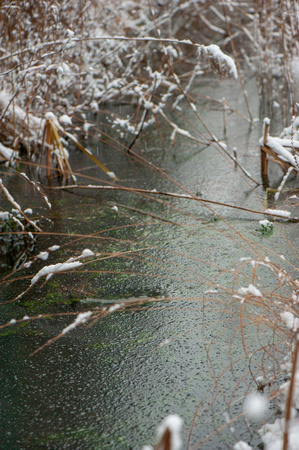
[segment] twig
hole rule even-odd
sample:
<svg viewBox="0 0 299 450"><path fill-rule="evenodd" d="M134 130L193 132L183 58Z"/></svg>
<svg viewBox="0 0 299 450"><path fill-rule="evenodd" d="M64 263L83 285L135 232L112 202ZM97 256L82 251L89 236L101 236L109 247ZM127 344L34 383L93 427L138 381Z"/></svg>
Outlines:
<svg viewBox="0 0 299 450"><path fill-rule="evenodd" d="M13 198L10 194L9 192L3 184L1 178L0 181L0 186L2 189L8 201L15 207L28 223L36 229L36 230L41 232L43 230L37 226L34 222L30 220L22 210L20 207L20 206Z"/></svg>
<svg viewBox="0 0 299 450"><path fill-rule="evenodd" d="M161 195L170 197L175 198L179 198L196 201L204 203L215 204L217 205L249 212L256 214L259 214L277 217L281 218L282 216L280 214L270 213L264 211L251 209L222 202L210 200L199 197L186 194L181 194L159 191L155 190L151 190L132 188L120 186L110 185L69 185L67 186L61 186L51 187L51 189L64 189L77 189L75 188L84 189L88 189L111 190L117 190L143 194L143 193L153 195ZM291 219L295 221L299 221L299 219L293 218Z"/></svg>
<svg viewBox="0 0 299 450"><path fill-rule="evenodd" d="M292 404L294 389L297 364L298 355L299 351L299 341L297 337L296 344L294 358L293 364L293 368L290 382L288 399L286 407L285 422L284 436L283 445L283 450L287 450L288 448L288 438L289 424L291 417Z"/></svg>

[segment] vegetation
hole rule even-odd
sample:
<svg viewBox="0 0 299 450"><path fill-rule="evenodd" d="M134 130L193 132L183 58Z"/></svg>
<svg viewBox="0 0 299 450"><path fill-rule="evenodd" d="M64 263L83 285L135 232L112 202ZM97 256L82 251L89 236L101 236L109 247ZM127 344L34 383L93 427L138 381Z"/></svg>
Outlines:
<svg viewBox="0 0 299 450"><path fill-rule="evenodd" d="M143 311L162 311L166 308L188 308L190 304L201 311L201 334L210 379L214 385L214 391L198 400L188 427L189 441L182 444L189 448L203 448L226 430L232 435L236 450L252 448L238 437L233 425L243 420L254 445L258 429L266 449L277 448L291 449L298 435L298 367L299 291L295 227L298 219L287 210L281 199L291 177L298 173L299 123L296 117L296 89L298 81L298 7L295 0L220 1L124 2L113 0L108 1L14 2L6 0L0 3L1 41L0 115L1 199L1 247L6 258L1 267L6 270L2 277L3 308L15 303L29 312L21 318L10 317L1 324L2 339L26 323L31 327L31 335L37 334L36 323L59 317L61 328L34 348L31 357L75 330L99 321L109 321L113 315ZM220 191L208 198L173 176L169 168L162 169L153 158L145 158L144 141L155 138L155 149L159 147L166 157L189 145L201 152L207 149L255 196L260 207L221 200ZM230 116L237 116L251 127L260 127L261 177L252 176L239 160L237 152L225 143ZM213 70L220 80L229 79L240 86L246 111L239 111L226 99L196 94L196 87ZM234 326L225 365L218 372L214 341L206 339L206 319L215 310L222 317L222 328ZM171 248L172 236L186 233L202 240L203 256ZM260 222L253 237L228 218L226 211L237 212ZM238 256L233 264L218 264L210 253L220 251L224 239L229 239ZM260 93L260 123L255 120L246 86L249 76L254 76ZM216 136L220 124L208 124L201 113L200 100L222 113L222 140ZM280 164L286 174L271 192L266 179L269 157ZM173 430L167 427L158 433L160 441L156 448L168 448ZM65 191L85 196L72 204L69 215ZM273 237L284 240L287 257L279 254L273 244ZM83 429L85 441L102 439L102 435ZM224 386L229 373L235 380L234 392L227 392ZM194 429L200 426L208 430L200 441L195 438ZM174 335L156 345L156 349L165 348L178 337ZM275 133L283 132L278 139L270 135L270 121L266 116L273 118ZM216 413L219 396L225 413L225 422ZM157 186L142 178L146 170L159 182ZM181 295L171 295L173 282L181 283ZM212 429L204 420L206 410L213 411ZM204 242L209 233L215 244L212 250L205 248ZM197 286L197 297L188 295L188 284ZM81 305L80 298L93 299L95 307ZM244 406L235 414L234 406L240 395ZM132 170L137 176L126 183L126 170ZM98 145L106 149L99 155L89 149ZM92 166L90 173L81 170L87 159ZM243 354L236 354L235 341L241 342ZM93 348L106 349L114 346L100 342ZM123 172L117 172L119 158L126 165ZM159 236L169 240L169 245L157 244ZM144 288L148 279L154 280L149 290ZM18 199L25 188L29 198ZM297 202L293 184L290 198ZM58 431L50 439L62 439ZM79 431L70 430L68 440ZM268 196L266 205L259 192ZM215 164L215 181L219 175ZM41 295L42 301L31 301ZM146 343L152 337L145 333ZM256 191L262 183L264 191Z"/></svg>

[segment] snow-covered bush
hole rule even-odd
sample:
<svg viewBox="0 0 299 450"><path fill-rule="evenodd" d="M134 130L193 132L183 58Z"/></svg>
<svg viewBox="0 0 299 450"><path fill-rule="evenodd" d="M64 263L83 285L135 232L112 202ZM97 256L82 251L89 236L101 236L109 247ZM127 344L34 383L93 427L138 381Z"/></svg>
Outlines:
<svg viewBox="0 0 299 450"><path fill-rule="evenodd" d="M239 9L238 2L221 2L217 4L206 2L157 2L137 1L123 2L117 0L88 2L69 0L42 3L32 0L16 3L5 0L0 10L0 21L3 25L0 31L1 61L2 74L0 81L0 118L1 122L0 143L15 149L25 148L28 154L37 151L42 138L45 113L51 111L58 117L83 117L86 112L97 112L102 105L108 102L118 102L125 97L148 114L140 115L136 123L132 124L124 117L115 117L111 120L118 129L136 135L148 125L155 123L154 115L172 101L176 108L183 97L178 77L187 72L191 75L186 79L185 94L189 91L194 80L201 72L198 59L198 48L202 48L208 62L223 75L230 74L237 78L242 57L257 74L263 87L270 90L269 76L272 81L284 75L290 87L296 72L294 34L298 17L291 10L288 2L271 1L271 8L266 10L263 2L247 2L244 10ZM237 68L229 55L239 59ZM188 56L188 64L178 63Z"/></svg>

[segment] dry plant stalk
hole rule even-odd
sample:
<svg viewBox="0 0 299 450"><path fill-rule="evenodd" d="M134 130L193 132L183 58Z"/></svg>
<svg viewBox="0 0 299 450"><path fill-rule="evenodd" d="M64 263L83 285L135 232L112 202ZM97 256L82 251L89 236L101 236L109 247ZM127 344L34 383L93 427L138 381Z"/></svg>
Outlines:
<svg viewBox="0 0 299 450"><path fill-rule="evenodd" d="M297 337L295 351L294 350L293 366L291 376L289 391L286 407L285 422L284 438L283 443L283 450L287 450L288 448L289 427L289 423L291 418L291 412L292 408L293 398L295 387L295 381L297 364L299 351L299 344L298 335Z"/></svg>
<svg viewBox="0 0 299 450"><path fill-rule="evenodd" d="M57 121L52 118L47 118L44 129L41 151L41 159L45 148L46 148L46 155L47 177L51 178L51 162L53 154L55 155L57 166L57 171L65 180L69 180L69 173L75 184L77 180L68 161L68 154L66 150L63 146L60 138L59 131L66 135L76 146L96 164L111 178L115 180L117 179L113 171L111 171L103 164L88 150L83 147L76 139L76 138L62 128Z"/></svg>
<svg viewBox="0 0 299 450"><path fill-rule="evenodd" d="M61 140L54 122L52 119L47 119L45 124L42 142L41 155L43 155L44 148L46 147L46 154L47 176L49 179L51 176L51 161L53 154L55 155L57 164L57 169L59 174L68 181L69 173L70 173L75 183L76 179L69 164L67 155L65 150L61 142Z"/></svg>
<svg viewBox="0 0 299 450"><path fill-rule="evenodd" d="M285 174L294 170L295 174L298 170L297 163L298 153L298 143L291 139L282 139L270 136L269 132L270 124L270 119L266 118L265 117L263 127L263 136L260 142L261 166L261 174L263 181L264 187L269 187L268 176L268 164L269 160L278 164Z"/></svg>

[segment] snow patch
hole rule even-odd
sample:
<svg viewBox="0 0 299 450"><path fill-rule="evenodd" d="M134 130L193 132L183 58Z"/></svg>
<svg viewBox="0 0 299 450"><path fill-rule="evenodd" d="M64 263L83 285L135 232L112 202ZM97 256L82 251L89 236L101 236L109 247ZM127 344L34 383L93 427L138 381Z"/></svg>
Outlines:
<svg viewBox="0 0 299 450"><path fill-rule="evenodd" d="M259 223L262 227L267 228L271 225L273 225L272 222L268 221L270 220L265 219L264 220L260 220Z"/></svg>
<svg viewBox="0 0 299 450"><path fill-rule="evenodd" d="M0 212L0 220L4 220L3 221L9 220L10 216L10 213L6 211L2 212Z"/></svg>
<svg viewBox="0 0 299 450"><path fill-rule="evenodd" d="M178 450L180 449L182 444L181 439L181 431L183 423L183 421L178 415L174 414L175 415L170 415L165 418L159 426L157 432L157 437L159 441L167 429L169 430L171 436L170 441L171 441L170 446L171 450Z"/></svg>
<svg viewBox="0 0 299 450"><path fill-rule="evenodd" d="M236 65L233 59L229 56L223 53L219 46L215 44L211 44L211 45L202 47L204 51L209 57L214 59L218 61L220 65L223 63L228 67L229 74L233 75L235 79L238 79L238 75Z"/></svg>
<svg viewBox="0 0 299 450"><path fill-rule="evenodd" d="M94 256L94 252L89 249L84 249L82 252L82 253L79 258L84 258L92 256Z"/></svg>
<svg viewBox="0 0 299 450"><path fill-rule="evenodd" d="M262 297L262 295L260 291L252 284L249 284L248 288L242 287L238 289L238 293L242 296L246 296L246 295L250 294L256 297Z"/></svg>
<svg viewBox="0 0 299 450"><path fill-rule="evenodd" d="M54 245L50 247L47 249L50 251L55 251L59 249L61 247L58 245Z"/></svg>
<svg viewBox="0 0 299 450"><path fill-rule="evenodd" d="M76 318L74 322L69 325L62 330L62 334L64 335L70 331L75 328L80 324L81 324L85 323L92 314L91 310L86 312L80 313Z"/></svg>
<svg viewBox="0 0 299 450"><path fill-rule="evenodd" d="M264 397L261 394L257 393L253 393L255 394L251 394L245 399L244 406L244 411L246 415L251 421L256 422L262 421L265 417L266 414L268 410L268 399Z"/></svg>
<svg viewBox="0 0 299 450"><path fill-rule="evenodd" d="M293 313L292 313L288 311L284 311L284 312L280 314L282 320L288 328L294 331L295 333L299 328L299 318L296 318Z"/></svg>
<svg viewBox="0 0 299 450"><path fill-rule="evenodd" d="M281 217L288 218L292 215L291 214L289 211L284 210L268 209L264 211L266 212L264 213L270 214Z"/></svg>
<svg viewBox="0 0 299 450"><path fill-rule="evenodd" d="M68 125L72 125L72 118L66 114L63 115L59 117L59 122L65 126Z"/></svg>
<svg viewBox="0 0 299 450"><path fill-rule="evenodd" d="M107 171L107 174L110 178L115 179L116 179L116 176L114 172L113 171L109 171L108 173Z"/></svg>
<svg viewBox="0 0 299 450"><path fill-rule="evenodd" d="M233 450L250 450L253 448L245 442L244 441L240 441L238 442L234 445Z"/></svg>
<svg viewBox="0 0 299 450"><path fill-rule="evenodd" d="M77 267L82 265L82 263L78 261L77 261L72 262L58 263L57 264L46 266L41 269L32 279L31 282L31 286L37 282L41 277L46 276L47 281L54 273L70 270Z"/></svg>
<svg viewBox="0 0 299 450"><path fill-rule="evenodd" d="M49 255L49 253L45 251L41 252L37 255L37 258L44 260L47 260Z"/></svg>
<svg viewBox="0 0 299 450"><path fill-rule="evenodd" d="M18 155L18 153L0 143L0 156L7 160L10 160L17 157Z"/></svg>
<svg viewBox="0 0 299 450"><path fill-rule="evenodd" d="M119 304L115 304L110 307L109 306L108 312L111 313L119 309L123 306L125 305L122 303Z"/></svg>

